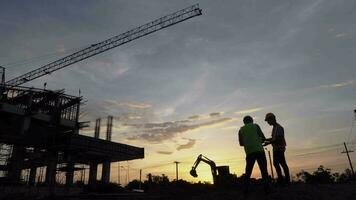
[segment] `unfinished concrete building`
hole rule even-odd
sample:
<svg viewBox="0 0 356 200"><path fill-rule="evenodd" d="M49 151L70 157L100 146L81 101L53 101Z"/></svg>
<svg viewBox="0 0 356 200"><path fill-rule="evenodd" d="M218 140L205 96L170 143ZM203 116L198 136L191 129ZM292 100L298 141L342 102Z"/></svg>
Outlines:
<svg viewBox="0 0 356 200"><path fill-rule="evenodd" d="M28 185L35 185L37 168L46 166L45 182L48 186L55 184L56 176L56 172L61 170L66 172L66 185L69 186L73 183L73 174L76 169L74 165L83 164L90 166L89 177L89 184L95 184L96 180L98 164L103 164L102 175L102 181L109 182L110 172L110 163L113 162L130 160L144 158L144 149L124 144L116 143L111 141L111 135L112 117L108 117L108 127L106 140L99 139L99 131L100 123L96 126L95 137L90 137L79 134L79 129L84 125L78 121L81 102L82 98L64 94L64 90L54 91L33 88L5 86L1 88L0 111L0 137L2 162L0 166L0 171L3 171L2 182L8 184L10 183L15 184L21 182L21 172L26 169L30 171L28 181Z"/></svg>

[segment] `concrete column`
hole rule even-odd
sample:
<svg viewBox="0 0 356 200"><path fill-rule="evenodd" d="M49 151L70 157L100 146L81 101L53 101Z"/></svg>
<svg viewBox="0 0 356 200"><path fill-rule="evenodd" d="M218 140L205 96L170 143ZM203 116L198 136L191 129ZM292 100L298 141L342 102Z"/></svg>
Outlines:
<svg viewBox="0 0 356 200"><path fill-rule="evenodd" d="M108 116L107 121L107 127L106 140L111 141L112 133L113 120L113 116Z"/></svg>
<svg viewBox="0 0 356 200"><path fill-rule="evenodd" d="M96 163L90 163L89 173L89 177L88 184L91 186L95 186L95 185L97 181L97 170L98 164Z"/></svg>
<svg viewBox="0 0 356 200"><path fill-rule="evenodd" d="M10 159L10 164L8 174L8 176L13 183L16 183L20 182L21 178L21 173L23 164L24 156L24 152L25 150L23 146L19 145L15 145L13 146L12 155Z"/></svg>
<svg viewBox="0 0 356 200"><path fill-rule="evenodd" d="M102 175L102 182L105 183L109 183L110 179L110 174L111 164L110 159L109 161L105 161L103 162ZM108 116L107 121L107 129L106 140L111 141L112 130L113 122L113 116Z"/></svg>
<svg viewBox="0 0 356 200"><path fill-rule="evenodd" d="M17 183L20 182L21 178L21 173L23 166L25 150L25 147L21 145L14 145L13 147L12 154L10 162L10 164L8 172L8 176L13 183ZM29 115L25 115L21 120L22 122L19 133L19 135L24 136L27 132L29 129L31 122L31 116ZM29 94L26 105L27 104L28 107L27 112L31 113L32 98L32 94Z"/></svg>
<svg viewBox="0 0 356 200"><path fill-rule="evenodd" d="M33 186L35 185L35 181L37 169L36 167L32 167L30 170L30 172L28 184L29 186Z"/></svg>
<svg viewBox="0 0 356 200"><path fill-rule="evenodd" d="M103 161L102 174L102 182L105 183L109 183L110 179L110 175L111 163L110 161L105 161L104 163Z"/></svg>
<svg viewBox="0 0 356 200"><path fill-rule="evenodd" d="M101 119L99 118L97 119L96 120L95 129L94 136L95 138L99 138L100 136L100 129Z"/></svg>
<svg viewBox="0 0 356 200"><path fill-rule="evenodd" d="M74 171L74 164L75 163L71 162L67 164L66 179L66 187L68 187L68 188L72 186L73 185Z"/></svg>
<svg viewBox="0 0 356 200"><path fill-rule="evenodd" d="M47 185L52 186L54 186L55 185L56 177L57 158L57 153L55 152L49 152L49 162L46 169L46 177L45 181Z"/></svg>

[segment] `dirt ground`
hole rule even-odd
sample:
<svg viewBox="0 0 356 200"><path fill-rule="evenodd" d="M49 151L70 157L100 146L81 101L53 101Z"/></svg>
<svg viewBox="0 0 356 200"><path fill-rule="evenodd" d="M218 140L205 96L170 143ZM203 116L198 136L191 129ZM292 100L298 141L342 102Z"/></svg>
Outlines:
<svg viewBox="0 0 356 200"><path fill-rule="evenodd" d="M217 190L198 194L194 194L190 195L183 192L181 194L169 195L161 199L169 199L176 200L180 199L203 200L217 200L215 199L234 200L244 199L253 200L352 200L356 199L356 183L348 184L321 184L317 185L303 184L299 184L295 183L288 186L279 187L273 186L273 192L267 195L265 195L262 187L260 186L251 187L251 190L248 196L243 196L241 190Z"/></svg>
<svg viewBox="0 0 356 200"><path fill-rule="evenodd" d="M168 191L143 193L129 193L107 194L85 194L67 195L63 193L55 196L47 197L35 195L36 196L28 196L21 194L16 194L4 197L5 196L0 195L0 200L10 199L15 200L33 199L40 200L98 200L114 200L118 199L123 200L141 200L145 199L152 200L218 200L241 200L245 199L252 200L352 200L356 199L356 183L346 184L320 184L316 185L297 183L295 183L288 186L278 187L274 186L272 194L265 195L262 186L252 186L248 196L243 196L241 189L212 189L196 191L188 191L184 189L176 189Z"/></svg>

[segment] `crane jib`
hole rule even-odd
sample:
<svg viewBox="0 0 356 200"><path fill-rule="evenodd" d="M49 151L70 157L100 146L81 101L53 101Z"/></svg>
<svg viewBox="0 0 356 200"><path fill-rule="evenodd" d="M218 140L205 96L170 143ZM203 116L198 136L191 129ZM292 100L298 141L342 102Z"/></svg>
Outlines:
<svg viewBox="0 0 356 200"><path fill-rule="evenodd" d="M106 51L142 37L162 29L173 25L202 14L202 10L200 9L198 3L194 5L186 8L165 16L158 19L150 22L126 32L108 39L99 43L93 44L86 48L60 59L39 68L12 79L4 83L9 86L17 86L51 73L58 70L88 58Z"/></svg>

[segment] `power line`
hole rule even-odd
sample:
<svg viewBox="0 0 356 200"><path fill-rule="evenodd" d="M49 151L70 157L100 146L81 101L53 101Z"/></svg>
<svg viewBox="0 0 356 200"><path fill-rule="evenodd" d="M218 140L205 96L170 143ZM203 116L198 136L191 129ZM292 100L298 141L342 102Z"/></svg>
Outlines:
<svg viewBox="0 0 356 200"><path fill-rule="evenodd" d="M319 151L309 152L307 153L297 154L291 155L294 156L301 157L305 156L318 154L330 151L337 149L338 148L334 147L332 148Z"/></svg>
<svg viewBox="0 0 356 200"><path fill-rule="evenodd" d="M342 143L337 143L333 144L327 145L312 147L302 148L291 148L287 150L289 151L306 151L315 150L329 148L342 146Z"/></svg>

